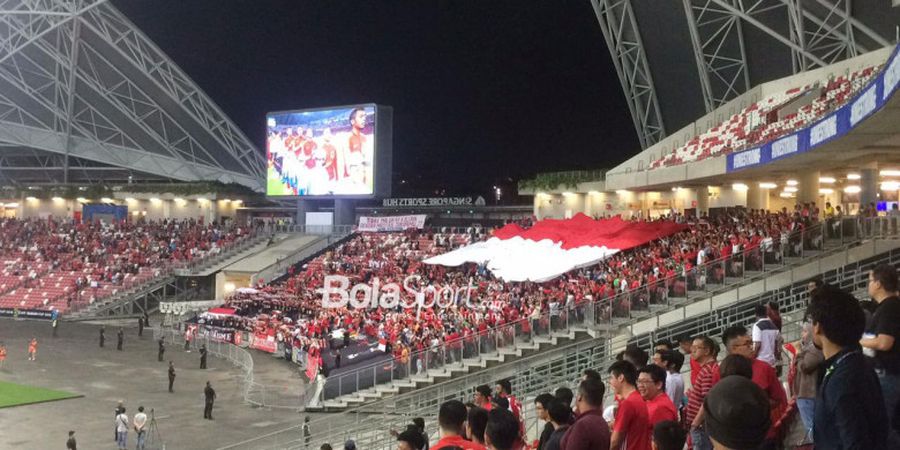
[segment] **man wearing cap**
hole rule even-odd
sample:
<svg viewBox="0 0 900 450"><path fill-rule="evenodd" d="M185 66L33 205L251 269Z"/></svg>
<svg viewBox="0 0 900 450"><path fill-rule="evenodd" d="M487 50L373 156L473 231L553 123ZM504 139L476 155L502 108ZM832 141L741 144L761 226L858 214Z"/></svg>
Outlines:
<svg viewBox="0 0 900 450"><path fill-rule="evenodd" d="M771 425L769 410L769 401L765 393L749 379L738 376L730 376L723 379L710 390L704 401L704 425L715 450L725 450L756 449L762 444Z"/></svg>
<svg viewBox="0 0 900 450"><path fill-rule="evenodd" d="M813 433L816 450L842 449L857 449L878 450L890 448L887 443L889 422L878 378L860 350L858 341L865 327L865 315L857 300L851 295L829 286L824 286L813 292L807 313L813 325L813 343L822 349L825 358L823 375L819 384L815 405Z"/></svg>

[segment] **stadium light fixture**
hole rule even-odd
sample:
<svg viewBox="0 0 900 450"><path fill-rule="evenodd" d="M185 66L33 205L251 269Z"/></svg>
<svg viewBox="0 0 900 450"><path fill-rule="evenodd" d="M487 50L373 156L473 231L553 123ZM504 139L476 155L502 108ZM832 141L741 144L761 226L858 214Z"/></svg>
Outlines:
<svg viewBox="0 0 900 450"><path fill-rule="evenodd" d="M775 189L779 186L775 183L771 182L761 182L760 184L759 182L759 187L765 189Z"/></svg>
<svg viewBox="0 0 900 450"><path fill-rule="evenodd" d="M798 188L794 186L788 186L784 188L784 192L795 193L798 191Z"/></svg>
<svg viewBox="0 0 900 450"><path fill-rule="evenodd" d="M242 204L243 201L240 199L236 199L232 201L234 202L232 203L239 204L237 205Z"/></svg>
<svg viewBox="0 0 900 450"><path fill-rule="evenodd" d="M796 180L790 179L786 181L786 185L789 186L796 186L798 185L798 181Z"/></svg>
<svg viewBox="0 0 900 450"><path fill-rule="evenodd" d="M566 191L567 192L563 192L562 195L567 196L571 196L576 195L572 192Z"/></svg>
<svg viewBox="0 0 900 450"><path fill-rule="evenodd" d="M161 202L161 200L159 198L153 197L149 199L151 203L157 204Z"/></svg>
<svg viewBox="0 0 900 450"><path fill-rule="evenodd" d="M627 190L622 190L620 189L615 191L617 195L624 195L629 193L629 191Z"/></svg>
<svg viewBox="0 0 900 450"><path fill-rule="evenodd" d="M36 202L40 201L35 197L31 196L27 196L29 197L26 197L26 200L30 202Z"/></svg>
<svg viewBox="0 0 900 450"><path fill-rule="evenodd" d="M202 203L208 202L208 199L201 197L196 198L197 202Z"/></svg>
<svg viewBox="0 0 900 450"><path fill-rule="evenodd" d="M104 198L101 198L101 202L104 203L114 203L114 200L110 198L106 197L102 197Z"/></svg>
<svg viewBox="0 0 900 450"><path fill-rule="evenodd" d="M124 200L129 203L133 203L137 201L136 199L131 197L128 197Z"/></svg>
<svg viewBox="0 0 900 450"><path fill-rule="evenodd" d="M881 176L889 176L893 177L900 176L900 170L881 170L880 173Z"/></svg>
<svg viewBox="0 0 900 450"><path fill-rule="evenodd" d="M779 195L780 197L785 198L790 198L794 196L795 195L789 192L781 192Z"/></svg>
<svg viewBox="0 0 900 450"><path fill-rule="evenodd" d="M886 181L881 183L881 190L888 191L893 191L900 190L900 182L896 181Z"/></svg>
<svg viewBox="0 0 900 450"><path fill-rule="evenodd" d="M861 179L861 175L857 173L850 173L847 175L847 179L850 180L857 180Z"/></svg>
<svg viewBox="0 0 900 450"><path fill-rule="evenodd" d="M7 208L18 208L19 204L15 202L11 202L13 203L8 203L4 205Z"/></svg>
<svg viewBox="0 0 900 450"><path fill-rule="evenodd" d="M223 199L222 202L225 203L230 203L231 201L230 199L226 198L227 199Z"/></svg>
<svg viewBox="0 0 900 450"><path fill-rule="evenodd" d="M820 177L819 180L820 183L827 184L832 184L836 182L836 179L833 177Z"/></svg>
<svg viewBox="0 0 900 450"><path fill-rule="evenodd" d="M57 197L53 197L52 200L57 203L65 202L63 201L65 200L61 197L55 196Z"/></svg>
<svg viewBox="0 0 900 450"><path fill-rule="evenodd" d="M88 203L89 201L89 200L83 197L78 197L76 200L80 203Z"/></svg>
<svg viewBox="0 0 900 450"><path fill-rule="evenodd" d="M862 192L861 191L861 187L859 186L853 185L855 186L848 186L844 188L844 192L853 194Z"/></svg>
<svg viewBox="0 0 900 450"><path fill-rule="evenodd" d="M738 191L747 191L750 187L743 183L735 183L732 185L732 189Z"/></svg>
<svg viewBox="0 0 900 450"><path fill-rule="evenodd" d="M820 188L819 190L819 194L824 195L828 195L833 194L834 190L830 188Z"/></svg>

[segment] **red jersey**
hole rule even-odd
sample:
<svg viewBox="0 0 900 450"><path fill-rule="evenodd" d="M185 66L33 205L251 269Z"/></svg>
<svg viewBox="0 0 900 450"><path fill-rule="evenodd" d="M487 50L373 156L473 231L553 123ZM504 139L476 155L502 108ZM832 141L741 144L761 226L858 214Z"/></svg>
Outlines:
<svg viewBox="0 0 900 450"><path fill-rule="evenodd" d="M650 435L647 431L650 427L648 408L639 392L635 390L623 400L619 403L619 407L616 416L613 431L621 433L625 435L624 446L625 450L648 450L651 448Z"/></svg>
<svg viewBox="0 0 900 450"><path fill-rule="evenodd" d="M646 401L650 423L650 428L663 421L678 421L678 414L675 405L665 392L660 392L655 398Z"/></svg>
<svg viewBox="0 0 900 450"><path fill-rule="evenodd" d="M431 447L431 450L440 450L444 448L454 447L458 447L464 450L487 450L484 446L474 442L466 440L460 436L452 436L448 437L445 437L439 440L434 447Z"/></svg>

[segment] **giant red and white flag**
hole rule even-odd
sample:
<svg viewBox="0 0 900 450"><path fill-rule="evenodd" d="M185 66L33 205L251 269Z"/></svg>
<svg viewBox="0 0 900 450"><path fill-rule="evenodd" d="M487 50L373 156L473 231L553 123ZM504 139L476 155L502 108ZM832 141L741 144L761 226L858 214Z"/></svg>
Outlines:
<svg viewBox="0 0 900 450"><path fill-rule="evenodd" d="M424 260L424 263L454 267L466 263L485 264L494 275L506 281L547 281L574 269L592 265L618 252L645 244L654 240L671 235L688 227L668 221L648 222L630 222L616 218L596 220L580 213L572 218L563 220L547 219L538 222L531 228L525 229L515 224L507 225L496 231L490 239Z"/></svg>

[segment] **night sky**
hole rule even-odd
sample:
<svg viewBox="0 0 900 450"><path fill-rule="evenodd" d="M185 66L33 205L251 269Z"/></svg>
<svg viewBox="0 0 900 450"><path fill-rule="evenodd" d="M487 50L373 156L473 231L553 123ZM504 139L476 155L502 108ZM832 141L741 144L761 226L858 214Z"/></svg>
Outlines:
<svg viewBox="0 0 900 450"><path fill-rule="evenodd" d="M394 107L394 195L425 195L443 188L447 195L486 195L492 185L548 171L613 167L640 149L610 56L589 0L482 1L402 1L114 0L115 4L216 102L260 149L264 149L265 113L272 111L372 102Z"/></svg>

